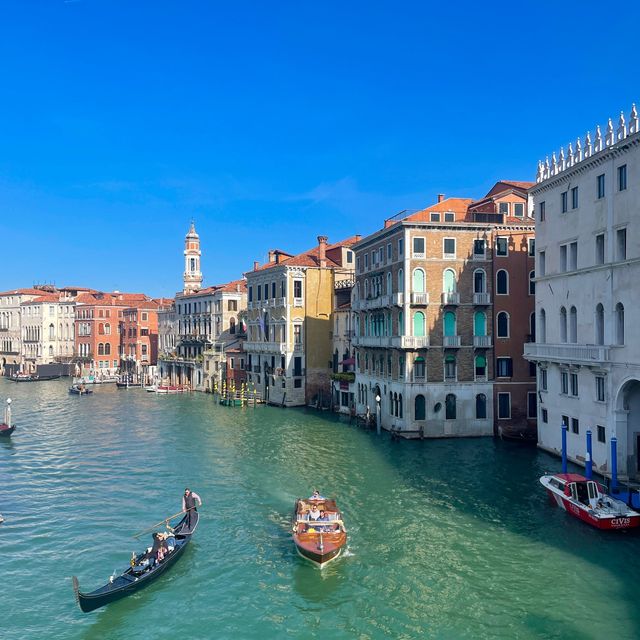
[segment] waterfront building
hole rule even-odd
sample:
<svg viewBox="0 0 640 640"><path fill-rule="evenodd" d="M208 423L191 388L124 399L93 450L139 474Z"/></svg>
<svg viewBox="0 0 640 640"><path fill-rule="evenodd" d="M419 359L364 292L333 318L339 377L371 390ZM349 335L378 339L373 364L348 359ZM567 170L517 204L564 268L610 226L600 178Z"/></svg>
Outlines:
<svg viewBox="0 0 640 640"><path fill-rule="evenodd" d="M627 123L622 113L615 127L610 119L603 133L598 126L592 138L591 132L538 165L537 181L531 192L536 215L536 304L537 322L536 341L525 346L525 355L538 366L539 420L539 446L555 454L561 451L561 423L568 426L567 453L571 460L583 464L586 450L585 437L587 429L593 433L593 468L602 474L609 475L612 469L611 438L617 438L617 468L622 477L640 480L640 343L634 340L633 327L640 323L640 309L634 303L640 272L640 225L637 218L640 208L640 132L638 115L634 105Z"/></svg>
<svg viewBox="0 0 640 640"><path fill-rule="evenodd" d="M534 227L527 196L528 183L499 181L482 200L438 197L438 202L422 211L405 212L385 221L384 227L356 245L356 281L353 306L359 315L356 334L356 409L359 415L375 415L381 426L411 437L483 436L502 430L535 428L535 419L528 411L529 393L535 391L535 380L522 356L523 344L530 332L529 315L534 309L534 296L527 286L533 269Z"/></svg>
<svg viewBox="0 0 640 640"><path fill-rule="evenodd" d="M262 265L255 261L253 271L246 273L248 293L247 310L247 341L245 345L248 380L264 400L280 406L301 406L307 404L318 406L330 406L332 399L330 375L333 367L332 317L335 282L353 279L354 259L352 247L359 237L354 237L330 245L326 236L318 236L318 246L297 255L292 255L276 249L269 251L268 262Z"/></svg>
<svg viewBox="0 0 640 640"><path fill-rule="evenodd" d="M333 398L333 407L335 411L350 415L355 409L355 350L353 344L353 339L357 322L357 315L352 308L351 299L355 282L353 276L336 280L334 287L332 322L332 365L333 373L331 374Z"/></svg>
<svg viewBox="0 0 640 640"><path fill-rule="evenodd" d="M75 343L76 355L82 374L93 374L114 375L119 369L120 358L123 354L121 342L121 328L124 318L124 310L139 303L146 303L149 299L145 294L115 292L111 293L95 292L80 292L76 299L75 330Z"/></svg>
<svg viewBox="0 0 640 640"><path fill-rule="evenodd" d="M20 288L0 293L0 374L7 375L20 369L23 361L22 357L23 347L21 317L21 305L43 295L45 293L42 289L32 288Z"/></svg>
<svg viewBox="0 0 640 640"><path fill-rule="evenodd" d="M178 335L177 326L177 319L175 305L175 300L169 300L167 304L162 306L158 310L158 354L159 360L168 356L173 357L177 356L177 339Z"/></svg>

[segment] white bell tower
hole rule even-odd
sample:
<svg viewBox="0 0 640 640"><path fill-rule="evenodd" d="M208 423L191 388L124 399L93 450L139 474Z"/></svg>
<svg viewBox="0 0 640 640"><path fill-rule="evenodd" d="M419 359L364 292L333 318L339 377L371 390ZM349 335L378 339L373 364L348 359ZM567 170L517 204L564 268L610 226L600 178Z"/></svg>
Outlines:
<svg viewBox="0 0 640 640"><path fill-rule="evenodd" d="M185 260L185 270L183 275L184 287L183 292L186 294L196 292L201 289L203 278L200 268L200 258L201 256L199 235L196 232L193 220L189 230L185 238L185 248L184 252Z"/></svg>

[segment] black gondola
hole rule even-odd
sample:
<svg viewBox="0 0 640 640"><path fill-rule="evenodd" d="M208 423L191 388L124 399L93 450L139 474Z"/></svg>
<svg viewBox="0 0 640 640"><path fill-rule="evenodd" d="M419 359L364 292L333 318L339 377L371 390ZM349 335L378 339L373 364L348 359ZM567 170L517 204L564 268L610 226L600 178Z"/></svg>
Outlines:
<svg viewBox="0 0 640 640"><path fill-rule="evenodd" d="M16 425L11 425L10 427L6 424L2 423L4 424L0 424L0 436L10 436L14 431L16 427Z"/></svg>
<svg viewBox="0 0 640 640"><path fill-rule="evenodd" d="M199 521L199 515L196 510L191 517L193 525L191 529L187 528L187 515L174 527L175 544L162 561L156 563L150 568L145 569L138 564L145 554L144 552L135 557L135 564L118 576L113 578L105 585L89 593L81 593L77 577L73 576L73 586L77 602L83 612L87 613L127 596L147 586L174 564L182 554L190 541Z"/></svg>
<svg viewBox="0 0 640 640"><path fill-rule="evenodd" d="M80 386L74 385L69 388L69 392L70 394L81 395L85 395L93 393L93 390Z"/></svg>
<svg viewBox="0 0 640 640"><path fill-rule="evenodd" d="M60 379L62 375L40 375L18 374L14 374L9 377L9 379L15 382L35 382L55 380Z"/></svg>

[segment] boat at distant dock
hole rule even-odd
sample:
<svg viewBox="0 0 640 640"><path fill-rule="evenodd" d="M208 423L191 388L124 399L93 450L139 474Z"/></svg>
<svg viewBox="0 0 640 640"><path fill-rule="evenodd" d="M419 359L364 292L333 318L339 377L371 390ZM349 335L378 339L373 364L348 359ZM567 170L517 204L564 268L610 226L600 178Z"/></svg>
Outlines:
<svg viewBox="0 0 640 640"><path fill-rule="evenodd" d="M34 375L20 372L9 376L9 379L15 382L37 382L55 380L62 377L59 375Z"/></svg>
<svg viewBox="0 0 640 640"><path fill-rule="evenodd" d="M573 516L599 529L608 530L619 530L640 527L640 514L632 509L628 505L606 493L605 488L597 482L579 474L568 473L545 474L539 479L552 502Z"/></svg>

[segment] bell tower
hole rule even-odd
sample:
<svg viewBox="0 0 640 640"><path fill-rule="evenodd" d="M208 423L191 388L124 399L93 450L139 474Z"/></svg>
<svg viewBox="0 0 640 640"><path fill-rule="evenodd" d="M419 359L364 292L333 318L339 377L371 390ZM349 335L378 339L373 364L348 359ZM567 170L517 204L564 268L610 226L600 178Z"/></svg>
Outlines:
<svg viewBox="0 0 640 640"><path fill-rule="evenodd" d="M190 228L185 238L185 248L184 252L185 260L185 270L183 276L184 286L183 293L187 294L196 292L201 288L203 277L200 268L200 258L201 256L199 235L197 234L193 220L192 220Z"/></svg>

